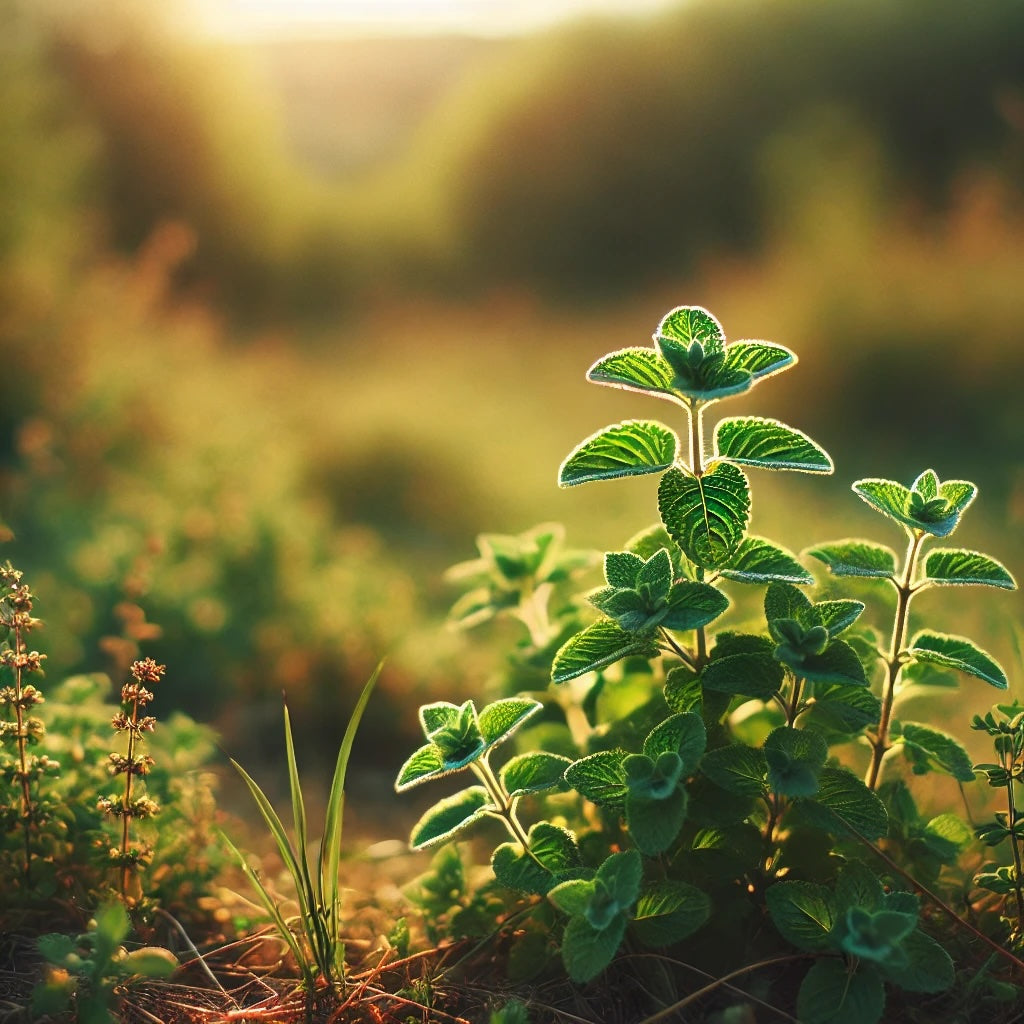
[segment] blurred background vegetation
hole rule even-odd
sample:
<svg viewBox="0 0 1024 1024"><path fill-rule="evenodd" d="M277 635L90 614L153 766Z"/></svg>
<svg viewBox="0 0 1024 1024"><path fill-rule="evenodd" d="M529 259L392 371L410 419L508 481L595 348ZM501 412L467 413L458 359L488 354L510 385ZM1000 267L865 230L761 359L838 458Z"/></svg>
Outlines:
<svg viewBox="0 0 1024 1024"><path fill-rule="evenodd" d="M654 517L654 493L644 480L559 493L556 466L580 439L615 418L670 413L584 382L586 366L612 348L646 343L661 314L678 303L710 307L732 338L763 337L794 348L801 364L741 411L782 417L816 437L836 458L834 479L754 480L756 530L795 547L851 534L895 541L848 489L858 475L910 480L923 468L978 481L983 495L959 535L1024 573L1024 403L1020 400L1024 355L1024 9L1018 1L890 0L693 0L645 17L591 19L522 35L304 36L232 40L198 32L181 3L140 0L0 0L0 515L14 537L0 552L25 570L38 596L50 676L100 668L120 677L136 645L171 668L163 699L218 727L235 756L278 743L282 688L305 735L331 758L356 691L382 654L390 660L359 745L396 764L414 739L418 701L475 694L504 657L500 646L444 632L444 566L471 556L478 531L516 532L542 520L564 520L572 547L615 547ZM933 599L947 629L975 634L1021 679L1011 639L1017 596ZM969 694L980 708L995 694Z"/></svg>

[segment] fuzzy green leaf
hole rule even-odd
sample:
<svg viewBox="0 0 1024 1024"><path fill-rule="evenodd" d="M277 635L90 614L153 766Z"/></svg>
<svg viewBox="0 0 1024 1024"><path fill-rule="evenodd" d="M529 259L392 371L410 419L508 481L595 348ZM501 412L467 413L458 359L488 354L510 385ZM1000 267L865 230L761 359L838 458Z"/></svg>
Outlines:
<svg viewBox="0 0 1024 1024"><path fill-rule="evenodd" d="M815 700L808 713L812 720L823 719L825 725L840 731L855 732L878 721L881 709L880 700L864 685L820 684L815 685Z"/></svg>
<svg viewBox="0 0 1024 1024"><path fill-rule="evenodd" d="M952 736L939 730L914 723L898 723L893 732L894 738L902 741L904 754L911 763L914 774L925 774L930 771L937 771L951 776L961 782L969 782L974 780L972 760L961 744Z"/></svg>
<svg viewBox="0 0 1024 1024"><path fill-rule="evenodd" d="M767 469L792 470L814 473L833 473L834 467L829 455L807 435L776 420L757 417L725 418L718 423L715 433L715 449L718 457L743 465Z"/></svg>
<svg viewBox="0 0 1024 1024"><path fill-rule="evenodd" d="M854 971L837 958L820 959L813 964L802 982L797 998L797 1015L802 1024L876 1024L881 1019L885 1005L885 992L883 982L877 971L872 966L863 966Z"/></svg>
<svg viewBox="0 0 1024 1024"><path fill-rule="evenodd" d="M988 556L974 551L958 549L933 549L928 555L925 564L925 579L932 583L942 585L984 585L1011 590L1016 589L1016 583L1013 577L1002 564Z"/></svg>
<svg viewBox="0 0 1024 1024"><path fill-rule="evenodd" d="M625 909L631 907L637 900L643 873L643 863L639 854L634 850L611 854L597 870L595 878L606 885L609 892L619 906Z"/></svg>
<svg viewBox="0 0 1024 1024"><path fill-rule="evenodd" d="M863 665L853 648L843 640L835 640L830 643L826 649L819 654L807 655L796 672L810 681L839 683L845 685L854 685L867 686L868 684Z"/></svg>
<svg viewBox="0 0 1024 1024"><path fill-rule="evenodd" d="M652 657L657 654L657 648L648 638L628 633L612 620L601 620L591 625L568 640L556 654L552 668L552 681L562 683L607 666L628 656L637 655Z"/></svg>
<svg viewBox="0 0 1024 1024"><path fill-rule="evenodd" d="M725 351L726 341L724 331L718 320L704 308L681 306L673 309L661 319L654 338L666 338L678 342L687 347L698 341L705 353L721 353Z"/></svg>
<svg viewBox="0 0 1024 1024"><path fill-rule="evenodd" d="M496 810L486 789L481 786L473 786L440 801L426 812L413 828L410 839L410 845L413 850L422 850L444 842L491 810Z"/></svg>
<svg viewBox="0 0 1024 1024"><path fill-rule="evenodd" d="M733 695L741 695L761 700L770 700L780 687L785 675L783 667L769 652L750 652L714 658L704 669L701 675L702 684L706 690Z"/></svg>
<svg viewBox="0 0 1024 1024"><path fill-rule="evenodd" d="M564 777L565 771L572 763L570 759L561 755L545 752L531 752L514 757L503 766L500 773L501 782L510 796L519 796L543 791L555 788L565 788Z"/></svg>
<svg viewBox="0 0 1024 1024"><path fill-rule="evenodd" d="M626 550L643 559L647 559L661 549L666 549L669 553L673 569L673 579L694 578L693 568L677 544L670 536L662 523L658 522L633 536L626 544Z"/></svg>
<svg viewBox="0 0 1024 1024"><path fill-rule="evenodd" d="M766 621L771 623L781 619L791 619L803 623L806 615L812 607L812 602L804 593L792 585L774 582L767 588L764 598L764 609Z"/></svg>
<svg viewBox="0 0 1024 1024"><path fill-rule="evenodd" d="M584 915L595 892L595 884L593 880L579 879L571 879L560 883L548 892L548 899L561 911L570 916L575 917Z"/></svg>
<svg viewBox="0 0 1024 1024"><path fill-rule="evenodd" d="M766 903L773 923L783 938L798 948L810 952L821 952L833 948L832 934L836 921L836 909L834 897L825 886L805 881L782 881L770 886L765 892Z"/></svg>
<svg viewBox="0 0 1024 1024"><path fill-rule="evenodd" d="M427 736L441 728L453 727L458 721L465 704L461 706L443 701L422 705L419 709L419 717L424 732ZM472 706L472 701L466 702Z"/></svg>
<svg viewBox="0 0 1024 1024"><path fill-rule="evenodd" d="M653 857L667 850L676 838L686 818L687 798L685 790L677 789L666 798L656 800L640 798L631 793L627 795L625 803L625 817L630 834L638 849L646 855Z"/></svg>
<svg viewBox="0 0 1024 1024"><path fill-rule="evenodd" d="M672 389L673 373L672 368L658 352L650 348L631 347L608 354L593 364L587 372L587 379L600 384L647 393L673 400L678 400Z"/></svg>
<svg viewBox="0 0 1024 1024"><path fill-rule="evenodd" d="M638 574L646 562L646 558L631 551L611 552L605 554L604 563L604 573L609 586L613 588L635 588ZM661 548L651 551L649 557L656 553Z"/></svg>
<svg viewBox="0 0 1024 1024"><path fill-rule="evenodd" d="M864 501L888 517L912 530L918 530L939 537L945 537L955 529L964 510L970 505L977 493L976 485L967 481L949 481L940 484L932 470L925 470L909 489L894 481L878 479L866 479L855 482L852 488Z"/></svg>
<svg viewBox="0 0 1024 1024"><path fill-rule="evenodd" d="M562 959L569 977L578 984L591 981L604 970L615 956L626 928L626 917L619 913L607 928L598 930L584 917L573 917L567 925L562 942Z"/></svg>
<svg viewBox="0 0 1024 1024"><path fill-rule="evenodd" d="M819 775L819 790L814 799L800 801L801 816L812 824L838 835L848 834L847 825L865 838L871 840L881 839L888 832L888 815L879 797L851 772L845 768L825 767Z"/></svg>
<svg viewBox="0 0 1024 1024"><path fill-rule="evenodd" d="M644 741L643 752L649 758L656 761L660 754L669 752L678 754L682 762L682 770L685 775L695 770L706 747L706 732L703 720L696 713L681 713L669 716L656 726Z"/></svg>
<svg viewBox="0 0 1024 1024"><path fill-rule="evenodd" d="M684 882L668 880L653 882L643 889L637 903L632 929L637 937L647 946L657 948L673 944L687 937L699 928L709 918L711 906L707 895L695 887Z"/></svg>
<svg viewBox="0 0 1024 1024"><path fill-rule="evenodd" d="M683 581L673 585L667 598L667 610L660 624L669 630L684 631L696 629L708 624L722 614L729 606L729 599L713 586L705 583L690 581Z"/></svg>
<svg viewBox="0 0 1024 1024"><path fill-rule="evenodd" d="M755 382L786 369L798 362L795 354L783 346L763 341L738 341L728 345L725 352L727 367L732 370L741 370L751 374Z"/></svg>
<svg viewBox="0 0 1024 1024"><path fill-rule="evenodd" d="M626 755L623 751L599 751L575 762L565 770L565 781L587 799L599 805L614 807L622 807L627 791L622 771L622 763Z"/></svg>
<svg viewBox="0 0 1024 1024"><path fill-rule="evenodd" d="M860 601L849 599L839 599L817 602L806 614L806 625L822 625L827 629L830 637L834 637L849 628L858 619L865 609L865 604Z"/></svg>
<svg viewBox="0 0 1024 1024"><path fill-rule="evenodd" d="M674 467L663 475L659 488L659 511L667 530L689 559L705 569L718 568L727 564L743 539L750 514L750 495L747 480L738 468L728 463L718 463L700 478Z"/></svg>
<svg viewBox="0 0 1024 1024"><path fill-rule="evenodd" d="M824 739L815 733L787 727L782 727L774 730L766 739L763 749L768 769L768 785L777 794L793 797L809 797L817 793L819 787L818 776L825 763L829 750Z"/></svg>
<svg viewBox="0 0 1024 1024"><path fill-rule="evenodd" d="M879 965L882 975L889 981L910 992L921 993L936 993L945 991L951 987L954 981L954 964L945 949L934 939L919 930L914 930L903 940L901 947L908 961L904 966L894 967L884 962Z"/></svg>
<svg viewBox="0 0 1024 1024"><path fill-rule="evenodd" d="M736 582L759 584L778 582L808 585L814 582L813 576L799 563L795 557L783 548L758 537L747 536L739 545L726 564L720 568L721 576Z"/></svg>
<svg viewBox="0 0 1024 1024"><path fill-rule="evenodd" d="M541 710L543 706L540 702L531 699L511 698L496 701L483 708L479 715L478 721L480 732L489 747L505 740L529 718Z"/></svg>
<svg viewBox="0 0 1024 1024"><path fill-rule="evenodd" d="M560 486L567 487L591 481L656 473L665 470L675 462L679 441L674 432L656 421L630 420L602 429L584 441L566 458L559 470L558 482Z"/></svg>
<svg viewBox="0 0 1024 1024"><path fill-rule="evenodd" d="M432 743L421 747L411 755L400 770L395 785L396 792L401 792L424 781L446 774L443 756L438 748Z"/></svg>
<svg viewBox="0 0 1024 1024"><path fill-rule="evenodd" d="M843 917L851 907L859 907L871 912L881 907L886 894L882 884L875 871L864 863L859 861L848 861L841 870L836 882L835 895L837 917Z"/></svg>
<svg viewBox="0 0 1024 1024"><path fill-rule="evenodd" d="M1000 689L1008 689L1007 678L1002 667L989 655L967 638L924 630L915 635L910 644L908 653L916 660L952 668L976 677Z"/></svg>
<svg viewBox="0 0 1024 1024"><path fill-rule="evenodd" d="M577 870L580 862L575 839L570 831L541 820L531 828L528 837L529 848L533 856L528 855L519 843L505 843L496 848L492 857L491 866L496 879L500 884L516 891L528 894L545 895L570 872Z"/></svg>
<svg viewBox="0 0 1024 1024"><path fill-rule="evenodd" d="M807 553L823 562L834 575L876 578L894 578L896 574L896 555L891 549L883 545L857 539L849 539L822 545L808 549Z"/></svg>
<svg viewBox="0 0 1024 1024"><path fill-rule="evenodd" d="M716 785L730 793L741 796L758 797L767 791L766 777L768 768L764 753L761 749L749 747L743 744L735 744L710 751L704 755L700 767L702 773Z"/></svg>

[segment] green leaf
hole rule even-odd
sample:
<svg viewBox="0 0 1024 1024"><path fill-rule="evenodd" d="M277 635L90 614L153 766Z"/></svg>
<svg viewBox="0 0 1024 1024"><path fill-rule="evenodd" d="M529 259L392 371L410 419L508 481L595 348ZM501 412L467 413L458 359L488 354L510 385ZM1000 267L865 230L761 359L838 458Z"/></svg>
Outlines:
<svg viewBox="0 0 1024 1024"><path fill-rule="evenodd" d="M556 683L562 683L607 666L628 656L637 655L652 657L658 653L657 646L648 638L628 633L612 620L600 620L569 639L556 654L552 668L552 680Z"/></svg>
<svg viewBox="0 0 1024 1024"><path fill-rule="evenodd" d="M773 582L766 590L764 600L764 608L766 621L771 623L781 619L791 619L803 623L806 615L812 607L812 602L804 593L792 585L777 582Z"/></svg>
<svg viewBox="0 0 1024 1024"><path fill-rule="evenodd" d="M783 938L798 948L810 952L821 952L834 948L832 934L836 920L836 908L834 898L827 888L821 885L805 881L782 881L770 886L765 892L766 903L773 923Z"/></svg>
<svg viewBox="0 0 1024 1024"><path fill-rule="evenodd" d="M600 806L621 807L627 793L627 789L622 770L622 762L627 755L622 751L599 751L575 762L565 770L565 781L587 799Z"/></svg>
<svg viewBox="0 0 1024 1024"><path fill-rule="evenodd" d="M578 869L580 861L575 839L571 832L543 820L531 827L528 837L529 848L534 856L527 854L520 843L505 843L496 848L492 857L491 866L496 879L501 885L522 893L545 895L570 872Z"/></svg>
<svg viewBox="0 0 1024 1024"><path fill-rule="evenodd" d="M695 887L684 882L669 880L661 880L644 887L637 902L632 929L636 936L647 946L656 948L674 944L689 936L709 918L711 908L710 901L705 893Z"/></svg>
<svg viewBox="0 0 1024 1024"><path fill-rule="evenodd" d="M637 900L643 873L643 864L640 856L635 850L611 854L597 870L595 878L606 885L609 892L618 904L624 909L632 906Z"/></svg>
<svg viewBox="0 0 1024 1024"><path fill-rule="evenodd" d="M605 554L604 563L604 570L607 583L613 588L635 588L638 574L645 564L646 558L631 551L611 552ZM646 557L651 557L660 548L651 551Z"/></svg>
<svg viewBox="0 0 1024 1024"><path fill-rule="evenodd" d="M819 624L827 629L830 637L834 637L849 628L858 619L865 609L865 604L860 601L848 599L840 599L816 602L807 614L807 625Z"/></svg>
<svg viewBox="0 0 1024 1024"><path fill-rule="evenodd" d="M908 652L915 660L952 668L976 677L1000 689L1008 689L1007 677L1001 666L989 655L971 641L962 637L923 630L915 635L910 644Z"/></svg>
<svg viewBox="0 0 1024 1024"><path fill-rule="evenodd" d="M571 879L560 883L550 889L547 895L549 900L561 911L570 916L575 917L584 915L595 893L595 884L593 880L577 879Z"/></svg>
<svg viewBox="0 0 1024 1024"><path fill-rule="evenodd" d="M702 773L715 784L730 793L741 796L758 797L767 792L766 776L768 768L764 752L760 749L749 747L743 744L735 744L710 751L704 755L700 767Z"/></svg>
<svg viewBox="0 0 1024 1024"><path fill-rule="evenodd" d="M498 809L491 803L486 789L481 786L473 786L438 802L423 815L412 830L410 845L413 850L422 850L446 841L457 832L468 826L488 812Z"/></svg>
<svg viewBox="0 0 1024 1024"><path fill-rule="evenodd" d="M813 576L785 549L758 537L749 536L744 538L726 564L720 568L720 574L725 578L738 582L757 584L776 582L810 585L814 582Z"/></svg>
<svg viewBox="0 0 1024 1024"><path fill-rule="evenodd" d="M147 978L168 978L176 971L179 965L177 960L173 953L161 947L153 947L149 946L136 949L128 953L118 963L118 968L127 974Z"/></svg>
<svg viewBox="0 0 1024 1024"><path fill-rule="evenodd" d="M880 798L846 768L824 767L819 777L819 790L814 800L800 800L801 815L812 824L838 835L844 835L849 831L847 824L867 840L881 839L888 831L888 816Z"/></svg>
<svg viewBox="0 0 1024 1024"><path fill-rule="evenodd" d="M448 702L442 701L422 705L419 709L419 718L425 735L427 736L441 728L449 728L455 725L459 720L460 714L466 705L459 706ZM472 702L468 701L468 705L472 706Z"/></svg>
<svg viewBox="0 0 1024 1024"><path fill-rule="evenodd" d="M937 771L951 776L961 782L969 782L974 780L972 761L966 750L955 738L939 730L914 723L894 723L893 738L902 741L904 754L911 764L914 774L922 775L930 771Z"/></svg>
<svg viewBox="0 0 1024 1024"><path fill-rule="evenodd" d="M715 430L715 450L718 457L743 465L768 469L793 470L815 473L833 473L834 467L829 455L807 435L776 420L757 417L737 417L720 420Z"/></svg>
<svg viewBox="0 0 1024 1024"><path fill-rule="evenodd" d="M395 783L395 792L401 792L413 786L433 778L446 774L443 756L438 748L432 743L419 748L410 757L401 768Z"/></svg>
<svg viewBox="0 0 1024 1024"><path fill-rule="evenodd" d="M783 667L769 652L743 653L714 658L703 670L701 678L705 690L750 697L761 700L770 700L780 687L785 675Z"/></svg>
<svg viewBox="0 0 1024 1024"><path fill-rule="evenodd" d="M564 777L565 771L573 763L570 759L561 755L545 752L531 752L514 757L503 766L500 773L501 782L510 796L514 797L556 788L565 788Z"/></svg>
<svg viewBox="0 0 1024 1024"><path fill-rule="evenodd" d="M883 545L857 539L849 539L822 545L808 549L807 553L823 562L834 575L876 578L894 578L896 574L896 555L891 549Z"/></svg>
<svg viewBox="0 0 1024 1024"><path fill-rule="evenodd" d="M941 585L984 585L1011 590L1016 589L1016 583L1013 577L1002 564L986 555L974 551L958 549L933 549L928 555L925 564L925 581Z"/></svg>
<svg viewBox="0 0 1024 1024"><path fill-rule="evenodd" d="M852 956L878 963L888 962L897 963L905 962L902 947L903 941L917 925L917 911L910 913L897 910L881 909L873 911L854 905L847 910L843 924L841 942L842 950Z"/></svg>
<svg viewBox="0 0 1024 1024"><path fill-rule="evenodd" d="M954 964L946 951L937 941L918 929L910 933L902 942L902 949L908 961L903 967L893 967L884 962L878 966L886 979L907 991L918 993L936 993L948 990L954 982Z"/></svg>
<svg viewBox="0 0 1024 1024"><path fill-rule="evenodd" d="M738 468L728 463L719 463L701 477L690 475L677 468L670 469L661 479L658 498L661 517L669 533L693 562L706 569L713 569L727 564L743 538L750 513L750 495L746 478Z"/></svg>
<svg viewBox="0 0 1024 1024"><path fill-rule="evenodd" d="M585 917L573 917L567 925L562 942L562 959L569 977L578 984L591 981L604 970L615 956L626 928L626 917L619 913L608 927L598 930L591 925Z"/></svg>
<svg viewBox="0 0 1024 1024"><path fill-rule="evenodd" d="M763 749L768 769L768 784L775 793L793 797L807 797L816 794L819 787L818 776L827 759L828 749L825 739L814 733L787 727L783 727L773 730L766 739Z"/></svg>
<svg viewBox="0 0 1024 1024"><path fill-rule="evenodd" d="M587 379L600 384L647 393L677 401L672 385L674 375L671 366L655 349L631 347L608 354L593 364L587 372Z"/></svg>
<svg viewBox="0 0 1024 1024"><path fill-rule="evenodd" d="M852 488L864 501L888 517L912 530L918 530L939 537L947 536L955 529L963 512L973 500L977 492L976 486L968 481L948 481L939 485L933 471L926 470L909 489L894 481L878 479L866 479L855 482Z"/></svg>
<svg viewBox="0 0 1024 1024"><path fill-rule="evenodd" d="M496 701L486 706L479 714L478 723L481 734L489 747L505 740L529 718L541 710L543 705L534 699L511 698Z"/></svg>
<svg viewBox="0 0 1024 1024"><path fill-rule="evenodd" d="M836 683L847 685L868 686L863 665L853 648L843 640L833 640L821 654L805 656L797 673L810 681Z"/></svg>
<svg viewBox="0 0 1024 1024"><path fill-rule="evenodd" d="M681 306L673 309L661 319L654 338L665 338L674 340L688 347L695 342L699 343L706 354L725 352L726 340L722 326L714 316L702 307L693 307Z"/></svg>
<svg viewBox="0 0 1024 1024"><path fill-rule="evenodd" d="M660 624L669 630L686 631L699 628L708 624L723 613L729 606L728 598L714 587L708 584L694 581L683 581L673 585L668 595L667 610Z"/></svg>
<svg viewBox="0 0 1024 1024"><path fill-rule="evenodd" d="M875 871L861 861L848 861L841 870L836 881L835 894L837 918L844 916L851 907L858 907L872 912L881 907L885 896L885 891ZM914 913L916 918L917 909Z"/></svg>
<svg viewBox="0 0 1024 1024"><path fill-rule="evenodd" d="M841 731L855 732L878 721L881 709L880 701L869 688L862 685L820 684L815 685L815 700L809 711L810 716L816 720L820 715L825 721Z"/></svg>
<svg viewBox="0 0 1024 1024"><path fill-rule="evenodd" d="M797 1001L797 1015L802 1024L876 1024L882 1017L885 1005L885 989L881 978L873 967L863 966L855 971L839 959L828 958L815 961L801 984Z"/></svg>
<svg viewBox="0 0 1024 1024"><path fill-rule="evenodd" d="M783 346L763 341L738 341L728 345L725 354L727 367L732 370L741 370L751 374L755 382L788 368L798 362L795 354Z"/></svg>
<svg viewBox="0 0 1024 1024"><path fill-rule="evenodd" d="M678 835L686 818L687 798L685 790L677 789L666 798L655 800L638 797L631 793L627 795L625 803L625 817L630 834L638 849L646 855L654 857L668 849Z"/></svg>
<svg viewBox="0 0 1024 1024"><path fill-rule="evenodd" d="M591 481L649 474L664 471L676 461L679 443L675 432L655 421L630 420L602 429L581 443L560 466L558 481L560 486L567 487Z"/></svg>
<svg viewBox="0 0 1024 1024"><path fill-rule="evenodd" d="M670 536L662 523L658 522L630 538L626 545L626 549L643 560L648 558L662 548L669 552L673 570L673 579L688 578L692 579L694 575L692 567L677 544Z"/></svg>
<svg viewBox="0 0 1024 1024"><path fill-rule="evenodd" d="M695 770L706 747L706 731L704 723L700 716L694 713L678 713L670 716L657 725L643 742L643 753L655 762L661 754L669 752L677 754L681 758L683 774L690 774Z"/></svg>

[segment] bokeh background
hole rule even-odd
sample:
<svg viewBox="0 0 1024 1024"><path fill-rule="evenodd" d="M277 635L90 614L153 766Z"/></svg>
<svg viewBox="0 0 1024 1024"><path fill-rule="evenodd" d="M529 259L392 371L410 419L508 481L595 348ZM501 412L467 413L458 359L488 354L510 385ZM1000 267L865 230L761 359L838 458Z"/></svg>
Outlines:
<svg viewBox="0 0 1024 1024"><path fill-rule="evenodd" d="M596 428L632 415L670 417L672 409L585 383L585 368L611 348L646 344L661 315L678 303L708 306L733 338L762 337L794 348L800 365L746 397L741 412L780 417L816 437L835 457L835 478L755 477L754 529L799 550L812 542L859 534L899 546L899 538L848 490L859 475L911 480L926 466L982 486L957 538L1024 572L1024 45L1024 6L1017 0L691 0L681 3L291 3L191 0L0 0L0 514L9 537L0 552L25 570L37 593L50 676L103 668L118 677L136 647L170 666L161 701L215 725L239 759L280 747L280 691L286 691L308 755L331 760L356 691L382 655L389 663L359 740L363 758L400 761L415 740L417 703L481 693L512 636L483 639L445 631L446 565L473 556L475 534L564 521L572 547L615 547L655 517L654 488L646 479L559 492L554 480L560 459ZM1013 636L1021 600L995 591L928 595L915 605L941 629L972 634L1022 680ZM971 679L960 702L985 707L998 695Z"/></svg>

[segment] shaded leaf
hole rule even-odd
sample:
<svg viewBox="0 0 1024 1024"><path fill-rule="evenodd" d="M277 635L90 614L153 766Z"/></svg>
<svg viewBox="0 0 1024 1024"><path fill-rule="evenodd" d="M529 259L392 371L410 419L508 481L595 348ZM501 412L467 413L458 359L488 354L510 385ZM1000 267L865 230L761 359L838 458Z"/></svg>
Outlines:
<svg viewBox="0 0 1024 1024"><path fill-rule="evenodd" d="M952 668L981 679L1000 689L1007 689L1008 683L1005 673L1001 667L993 658L967 638L924 630L915 635L910 644L908 653L917 660Z"/></svg>
<svg viewBox="0 0 1024 1024"><path fill-rule="evenodd" d="M623 804L627 791L622 769L622 763L626 755L624 751L599 751L575 762L565 770L565 781L587 799L599 805L619 807Z"/></svg>
<svg viewBox="0 0 1024 1024"><path fill-rule="evenodd" d="M618 914L609 926L600 930L593 927L585 917L572 917L567 926L562 941L562 959L569 977L579 983L589 982L604 970L615 956L625 931L626 919L623 914Z"/></svg>
<svg viewBox="0 0 1024 1024"><path fill-rule="evenodd" d="M880 966L881 972L886 979L907 991L921 993L937 993L949 989L954 981L954 964L945 949L934 939L917 929L907 936L902 943L902 949L908 960L906 964L897 968L883 962Z"/></svg>
<svg viewBox="0 0 1024 1024"><path fill-rule="evenodd" d="M848 834L847 824L865 838L871 840L882 838L888 832L888 815L879 797L847 769L829 766L822 769L819 778L819 790L814 800L801 800L799 804L802 818L817 826L838 835Z"/></svg>
<svg viewBox="0 0 1024 1024"><path fill-rule="evenodd" d="M893 732L894 738L902 741L904 754L911 763L914 774L925 774L929 771L937 771L951 776L961 782L969 782L974 780L972 761L964 747L952 736L939 730L914 723L898 723Z"/></svg>
<svg viewBox="0 0 1024 1024"><path fill-rule="evenodd" d="M763 700L770 700L780 687L785 675L784 668L769 652L743 653L714 658L704 669L701 676L704 689L733 695L741 695Z"/></svg>
<svg viewBox="0 0 1024 1024"><path fill-rule="evenodd" d="M710 751L704 755L700 767L702 773L715 784L730 793L741 796L758 797L766 792L767 763L762 749L748 747L743 744L735 744Z"/></svg>
<svg viewBox="0 0 1024 1024"><path fill-rule="evenodd" d="M479 714L478 723L481 734L488 746L492 746L506 739L528 719L542 709L543 705L536 700L519 698L510 698L496 701L486 706Z"/></svg>
<svg viewBox="0 0 1024 1024"><path fill-rule="evenodd" d="M669 752L678 754L681 760L684 774L690 774L697 766L706 746L706 732L704 722L698 714L690 713L682 713L669 716L652 730L644 742L643 754L655 761L660 754Z"/></svg>
<svg viewBox="0 0 1024 1024"><path fill-rule="evenodd" d="M881 1019L885 1005L885 989L881 978L873 967L863 967L855 971L847 967L842 959L820 959L813 964L802 982L797 998L797 1014L802 1024L874 1024Z"/></svg>
<svg viewBox="0 0 1024 1024"><path fill-rule="evenodd" d="M772 731L766 739L763 750L768 769L767 781L773 792L787 796L805 797L814 795L819 789L818 776L825 763L829 750L824 739L815 733L788 727L781 727Z"/></svg>
<svg viewBox="0 0 1024 1024"><path fill-rule="evenodd" d="M718 423L715 433L715 450L719 457L743 465L769 469L781 469L817 473L833 473L834 466L828 454L807 435L775 420L758 417L725 418Z"/></svg>
<svg viewBox="0 0 1024 1024"><path fill-rule="evenodd" d="M656 856L668 849L678 835L686 817L687 797L685 790L677 789L666 798L655 800L638 797L631 793L627 794L625 805L625 817L630 834L638 849L648 856Z"/></svg>
<svg viewBox="0 0 1024 1024"><path fill-rule="evenodd" d="M868 684L863 665L855 650L843 640L834 640L819 654L806 656L797 671L805 678L812 681L831 682L847 685L867 686Z"/></svg>
<svg viewBox="0 0 1024 1024"><path fill-rule="evenodd" d="M674 432L656 421L631 420L604 428L582 442L566 459L559 469L558 482L560 486L567 487L591 481L661 472L675 462L679 442Z"/></svg>
<svg viewBox="0 0 1024 1024"><path fill-rule="evenodd" d="M656 553L656 549L645 556L636 554L631 551L605 553L604 570L607 583L613 588L635 588L638 574L645 564L646 558Z"/></svg>
<svg viewBox="0 0 1024 1024"><path fill-rule="evenodd" d="M709 918L711 906L707 895L695 887L684 882L667 880L651 883L642 890L636 906L632 930L645 945L656 948L679 942L697 930Z"/></svg>
<svg viewBox="0 0 1024 1024"><path fill-rule="evenodd" d="M836 921L836 909L834 897L825 886L805 881L782 881L770 886L765 892L766 903L773 923L783 938L798 948L811 952L821 952L833 948L832 934Z"/></svg>
<svg viewBox="0 0 1024 1024"><path fill-rule="evenodd" d="M714 587L708 584L694 581L683 581L673 585L667 598L667 609L661 623L665 628L678 631L692 630L707 625L724 612L729 606L728 598Z"/></svg>
<svg viewBox="0 0 1024 1024"><path fill-rule="evenodd" d="M496 880L508 888L528 894L544 895L568 874L579 867L579 854L572 832L541 820L529 830L528 841L533 857L526 853L520 843L505 843L496 848L492 857L491 864Z"/></svg>

